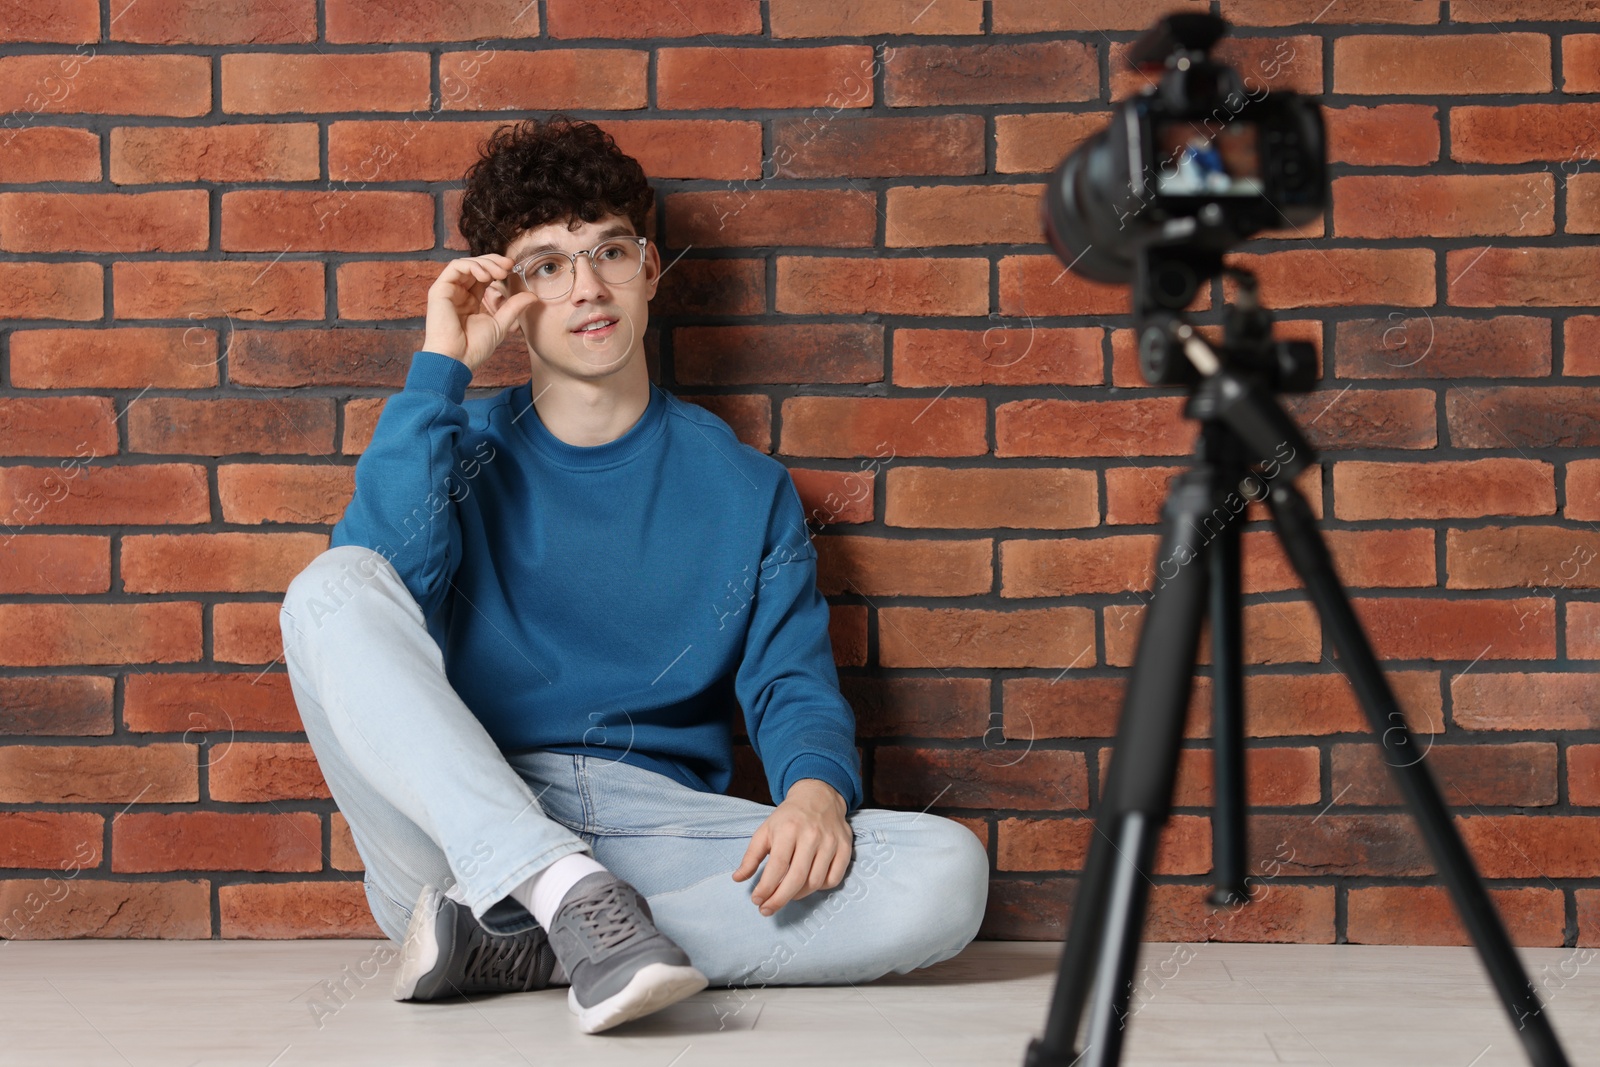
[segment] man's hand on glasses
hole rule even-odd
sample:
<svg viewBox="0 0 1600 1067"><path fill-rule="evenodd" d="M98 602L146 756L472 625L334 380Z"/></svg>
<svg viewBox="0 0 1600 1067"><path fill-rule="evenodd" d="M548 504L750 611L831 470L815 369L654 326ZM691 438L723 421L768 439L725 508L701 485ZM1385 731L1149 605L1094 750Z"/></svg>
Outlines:
<svg viewBox="0 0 1600 1067"><path fill-rule="evenodd" d="M423 349L459 359L474 371L487 360L510 333L520 331L522 311L540 301L532 292L509 293L505 280L511 273L512 262L505 256L493 253L450 260L428 291Z"/></svg>

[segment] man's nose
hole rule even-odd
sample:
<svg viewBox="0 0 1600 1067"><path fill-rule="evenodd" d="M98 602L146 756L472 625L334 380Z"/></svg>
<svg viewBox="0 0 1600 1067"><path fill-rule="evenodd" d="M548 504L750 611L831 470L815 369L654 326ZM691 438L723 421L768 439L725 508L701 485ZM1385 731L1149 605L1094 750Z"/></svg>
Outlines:
<svg viewBox="0 0 1600 1067"><path fill-rule="evenodd" d="M574 269L575 273L573 290L570 295L574 299L593 299L605 295L607 291L604 283L586 252L575 257Z"/></svg>

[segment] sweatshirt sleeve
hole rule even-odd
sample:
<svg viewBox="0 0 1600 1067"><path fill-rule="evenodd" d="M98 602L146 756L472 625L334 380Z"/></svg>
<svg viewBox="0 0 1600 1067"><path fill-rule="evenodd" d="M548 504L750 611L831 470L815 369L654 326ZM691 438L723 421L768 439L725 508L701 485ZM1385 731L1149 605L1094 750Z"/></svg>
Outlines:
<svg viewBox="0 0 1600 1067"><path fill-rule="evenodd" d="M840 692L828 629L829 609L816 584L816 552L804 522L803 508L790 476L784 475L768 522L763 557L755 584L743 657L736 672L735 691L745 716L746 732L765 771L774 803L781 803L793 783L803 778L818 778L831 784L847 802L847 814L854 813L864 801L853 710Z"/></svg>
<svg viewBox="0 0 1600 1067"><path fill-rule="evenodd" d="M373 548L391 562L428 619L437 611L460 561L462 538L451 476L458 445L469 421L462 403L472 372L461 360L426 350L415 352L402 390L386 399L370 444L355 464L355 492L342 518L331 530L330 547L352 544Z"/></svg>

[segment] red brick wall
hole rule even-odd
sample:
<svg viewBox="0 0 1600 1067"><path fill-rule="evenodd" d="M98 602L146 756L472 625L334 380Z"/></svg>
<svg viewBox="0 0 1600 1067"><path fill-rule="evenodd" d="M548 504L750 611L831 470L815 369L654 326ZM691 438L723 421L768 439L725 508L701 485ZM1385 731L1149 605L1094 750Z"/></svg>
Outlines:
<svg viewBox="0 0 1600 1067"><path fill-rule="evenodd" d="M464 245L454 226L461 175L494 125L561 108L601 122L659 183L652 231L670 261L647 340L658 381L726 417L747 442L788 464L813 515L843 684L856 708L871 806L932 810L964 822L988 844L995 868L985 937L1058 939L1088 836L1153 558L1158 502L1195 438L1173 390L1146 388L1132 362L1127 292L1069 275L1041 243L1036 210L1045 175L1140 79L1120 66L1128 42L1171 4L1117 0L661 0L509 0L391 7L347 0L286 0L222 18L195 2L132 5L0 2L0 583L0 936L373 936L355 852L304 740L282 669L276 610L289 579L322 549L351 492L353 465L419 342L425 287ZM1221 50L1259 83L1327 94L1335 200L1326 221L1257 239L1242 252L1287 335L1320 343L1323 382L1290 402L1324 458L1303 480L1372 637L1518 944L1600 945L1600 566L1600 393L1600 250L1600 37L1579 0L1221 0L1237 31ZM1251 909L1207 915L1209 768L1201 683L1150 917L1152 938L1452 943L1461 936L1299 585L1259 521L1246 536L1253 860L1265 890ZM474 378L473 396L526 379L528 354L510 343ZM759 796L760 780L744 747L738 789ZM1220 286L1198 317L1215 322Z"/></svg>

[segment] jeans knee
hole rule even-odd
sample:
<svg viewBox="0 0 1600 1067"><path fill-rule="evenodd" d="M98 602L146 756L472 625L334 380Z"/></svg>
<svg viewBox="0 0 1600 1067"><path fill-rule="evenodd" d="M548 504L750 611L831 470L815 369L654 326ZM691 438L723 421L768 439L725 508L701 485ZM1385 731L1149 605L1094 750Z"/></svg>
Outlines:
<svg viewBox="0 0 1600 1067"><path fill-rule="evenodd" d="M292 636L305 636L321 628L325 621L352 599L363 586L370 584L392 566L382 554L364 546L344 545L327 549L314 558L290 581L280 608L280 626L286 645Z"/></svg>
<svg viewBox="0 0 1600 1067"><path fill-rule="evenodd" d="M964 944L975 937L986 913L990 872L987 850L977 836L965 826L952 820L943 821L947 845L940 852L948 859L941 879L948 895L945 902L947 922L951 934Z"/></svg>

